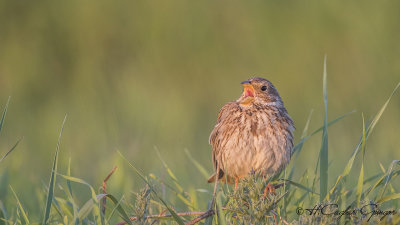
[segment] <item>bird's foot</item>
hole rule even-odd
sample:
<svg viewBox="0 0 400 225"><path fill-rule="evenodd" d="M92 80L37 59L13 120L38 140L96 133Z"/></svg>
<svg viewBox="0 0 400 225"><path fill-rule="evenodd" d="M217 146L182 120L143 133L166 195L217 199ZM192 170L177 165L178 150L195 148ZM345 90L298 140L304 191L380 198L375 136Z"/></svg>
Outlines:
<svg viewBox="0 0 400 225"><path fill-rule="evenodd" d="M276 190L274 186L272 184L268 183L264 190L264 192L263 197L266 198L268 193L276 195L274 194L276 194Z"/></svg>
<svg viewBox="0 0 400 225"><path fill-rule="evenodd" d="M239 179L240 178L235 178L235 183L234 190L236 191L238 187Z"/></svg>

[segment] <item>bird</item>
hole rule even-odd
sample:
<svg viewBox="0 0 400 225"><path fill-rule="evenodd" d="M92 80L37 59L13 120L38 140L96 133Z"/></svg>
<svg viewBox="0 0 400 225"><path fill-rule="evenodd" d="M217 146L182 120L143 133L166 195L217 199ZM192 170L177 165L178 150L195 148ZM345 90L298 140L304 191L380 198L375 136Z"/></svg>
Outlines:
<svg viewBox="0 0 400 225"><path fill-rule="evenodd" d="M212 147L212 159L215 173L208 179L208 183L216 182L217 179L229 184L235 184L235 189L237 188L239 180L246 177L255 172L259 173L264 177L271 177L280 173L286 166L289 162L292 155L294 134L293 133L295 129L293 121L289 115L279 94L276 88L269 80L259 77L254 77L242 82L243 91L240 97L235 101L229 102L221 108L218 115L216 124L209 137L209 142Z"/></svg>

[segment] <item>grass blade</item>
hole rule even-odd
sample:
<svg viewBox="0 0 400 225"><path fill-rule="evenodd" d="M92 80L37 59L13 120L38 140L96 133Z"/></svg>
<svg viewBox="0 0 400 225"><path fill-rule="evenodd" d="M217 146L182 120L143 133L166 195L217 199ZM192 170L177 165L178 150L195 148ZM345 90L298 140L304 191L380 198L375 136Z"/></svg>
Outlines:
<svg viewBox="0 0 400 225"><path fill-rule="evenodd" d="M387 100L381 108L377 114L374 118L369 127L367 131L367 138L369 135L372 131L382 115L390 101L392 97L397 91L400 86L400 81L396 86Z"/></svg>
<svg viewBox="0 0 400 225"><path fill-rule="evenodd" d="M320 154L321 152L318 153L317 161L315 166L314 175L312 183L312 188L313 192L315 190L315 186L318 178L318 171L320 159Z"/></svg>
<svg viewBox="0 0 400 225"><path fill-rule="evenodd" d="M399 199L400 197L400 193L396 193L396 194L389 195L382 198L377 201L378 204L379 202L379 204L390 200Z"/></svg>
<svg viewBox="0 0 400 225"><path fill-rule="evenodd" d="M5 225L7 220L8 220L7 212L4 205L2 201L0 199L0 225Z"/></svg>
<svg viewBox="0 0 400 225"><path fill-rule="evenodd" d="M400 81L396 86L387 100L381 108L370 124L368 126L366 130L365 139L367 140L369 136L372 132L375 126L379 120L386 108L392 97L396 92L400 86ZM351 157L346 166L342 174L342 176L343 178L347 176L349 173L354 163L355 157L358 153L361 145L362 143L362 138L360 138L360 140L353 152Z"/></svg>
<svg viewBox="0 0 400 225"><path fill-rule="evenodd" d="M76 183L80 183L88 186L91 192L91 196L93 200L97 201L97 197L96 193L94 189L90 184L83 180L79 178L68 176L61 174L58 173L57 175L67 180L69 180Z"/></svg>
<svg viewBox="0 0 400 225"><path fill-rule="evenodd" d="M162 180L153 174L149 174L149 177L158 182L161 184L165 185L165 187L166 187L176 194L177 197L186 205L191 208L195 208L194 206L186 196L185 198L186 194L182 191L181 193L180 191L175 189L172 185L168 184L166 181Z"/></svg>
<svg viewBox="0 0 400 225"><path fill-rule="evenodd" d="M72 217L74 216L70 210L70 205L72 204L65 199L59 197L55 197L53 205L54 204L58 204L58 209L59 207L60 213L61 211L63 215L63 219L65 216Z"/></svg>
<svg viewBox="0 0 400 225"><path fill-rule="evenodd" d="M303 138L307 136L309 126L312 116L314 110L312 109L310 112L308 117L304 128L302 132L301 138Z"/></svg>
<svg viewBox="0 0 400 225"><path fill-rule="evenodd" d="M289 182L289 184L290 184L306 191L310 193L312 193L318 195L319 195L319 194L315 192L311 189L299 183L289 180L285 180L281 179L281 180Z"/></svg>
<svg viewBox="0 0 400 225"><path fill-rule="evenodd" d="M372 121L367 127L365 131L365 139L364 144L372 132L387 106L393 96L397 91L400 86L400 81L396 86L387 100L375 116ZM356 146L353 152L351 157L345 167L343 172L337 179L336 184L341 180L348 176L353 166L355 159L356 156L359 152L361 146L362 148L364 134L363 134L359 142ZM383 180L383 176L379 181L375 183L375 185L369 188L366 192L365 196L369 194L371 192L379 185L380 185ZM333 189L330 191L332 192L335 190ZM381 199L382 197L384 195L381 195ZM335 186L334 188L336 188L336 185Z"/></svg>
<svg viewBox="0 0 400 225"><path fill-rule="evenodd" d="M362 196L365 198L367 196L376 189L380 186L384 184L384 180L385 181L389 182L391 178L395 177L399 175L400 175L400 170L396 170L394 173L390 168L386 173L377 180L374 185L370 186L367 190L365 190ZM371 180L376 178L379 177L379 174L366 179L364 183L367 181L371 181ZM349 205L353 205L356 204L356 200L355 200ZM391 167L394 163L398 162L398 160L394 160L391 165ZM381 194L384 188L382 188L381 187L380 192ZM377 202L376 198L378 198L379 194L378 194L375 199L375 202ZM354 191L350 190L349 193L349 195ZM380 198L382 199L382 195Z"/></svg>
<svg viewBox="0 0 400 225"><path fill-rule="evenodd" d="M186 204L189 207L193 208L193 204L191 202L190 198L184 191L184 190L178 182L178 180L175 175L164 160L163 160L159 151L157 147L155 147L155 149L161 162L162 162L168 174L173 181L175 186L178 190L177 194L180 200Z"/></svg>
<svg viewBox="0 0 400 225"><path fill-rule="evenodd" d="M89 187L91 193L91 197L94 205L92 209L93 210L93 214L97 224L103 224L103 223L101 219L101 215L99 202L95 191L93 187L88 183L82 179L74 177L68 176L61 174L57 173L57 175L67 180L71 180L70 181L83 184ZM81 219L80 215L79 218L80 219ZM88 202L87 204L89 204ZM79 212L80 214L80 211Z"/></svg>
<svg viewBox="0 0 400 225"><path fill-rule="evenodd" d="M384 186L381 190L380 194L380 198L383 198L383 196L386 190L387 186L389 182L393 176L394 172L393 170L396 164L399 164L400 166L400 160L393 160L391 164L389 170L388 168L386 175L387 173L385 181Z"/></svg>
<svg viewBox="0 0 400 225"><path fill-rule="evenodd" d="M366 135L364 115L362 113L363 125L362 142L362 156L361 169L358 181L356 194L357 198L357 207L359 207L359 203L360 204L363 187L364 173L364 165L365 151L365 147Z"/></svg>
<svg viewBox="0 0 400 225"><path fill-rule="evenodd" d="M68 190L66 191L64 191L67 196L70 206L71 208L72 206L73 214L73 218L70 224L73 225L78 225L79 223L78 208L79 208L77 204L75 202L72 193L72 188L70 180L67 180L67 186ZM71 158L69 158L69 161L67 171L67 176L71 176L71 170L70 172L71 166Z"/></svg>
<svg viewBox="0 0 400 225"><path fill-rule="evenodd" d="M159 158L167 172L170 177L173 181L177 189L181 192L183 192L183 189L178 182L178 180L175 175L164 160L163 160L159 151L158 148L155 147L155 149Z"/></svg>
<svg viewBox="0 0 400 225"><path fill-rule="evenodd" d="M67 171L67 176L71 176L71 158L69 158L68 166ZM72 190L71 184L69 180L65 181L67 182L67 185L69 193L71 196L73 195Z"/></svg>
<svg viewBox="0 0 400 225"><path fill-rule="evenodd" d="M56 149L56 152L54 158L52 170L49 183L49 189L46 202L45 212L43 220L43 224L45 225L48 224L48 220L50 216L51 206L54 196L54 190L56 179L57 169L58 159L58 155L60 147L61 140L62 134L64 127L66 121L67 115L65 115L60 132Z"/></svg>
<svg viewBox="0 0 400 225"><path fill-rule="evenodd" d="M291 180L295 170L295 164L303 146L304 142L300 142L298 145L298 149L295 151L297 152L295 158L291 160L292 164L292 167L290 172L288 178L285 177L285 179L287 179ZM303 140L307 135L309 124L310 123L313 111L314 110L311 110L309 115L302 133L301 139ZM294 153L294 148L293 150L293 155ZM286 197L285 198L286 200Z"/></svg>
<svg viewBox="0 0 400 225"><path fill-rule="evenodd" d="M387 177L387 173L386 173L378 179L374 184L375 185L373 185L366 190L364 196L367 196L379 186L383 184L383 182ZM400 174L400 171L399 170L395 172L392 174L395 175ZM380 175L376 175L372 177L375 178L376 178L376 176L380 177L378 176Z"/></svg>
<svg viewBox="0 0 400 225"><path fill-rule="evenodd" d="M205 168L196 160L193 157L190 152L186 149L185 148L185 152L189 159L195 166L198 169L205 179L208 179L209 175L209 174Z"/></svg>
<svg viewBox="0 0 400 225"><path fill-rule="evenodd" d="M171 209L161 197L159 197L157 193L152 186L145 176L134 166L124 157L120 151L118 151L118 152L122 158L126 161L127 161L128 165L134 170L151 189L154 195L158 198L171 214L176 222L180 225L184 225L184 223L181 218L177 215L175 211Z"/></svg>
<svg viewBox="0 0 400 225"><path fill-rule="evenodd" d="M110 199L114 204L116 208L116 209L120 214L123 220L129 224L132 225L132 222L131 222L129 217L125 210L123 208L120 204L119 202L113 195L109 194L102 194L100 198L104 198L105 197ZM99 197L98 199L100 200Z"/></svg>
<svg viewBox="0 0 400 225"><path fill-rule="evenodd" d="M325 109L324 120L322 139L322 141L320 153L320 202L324 199L327 194L328 186L328 132L327 127L328 129L327 116L328 93L327 86L327 78L326 61L326 57L325 55L324 62L323 83L324 108Z"/></svg>
<svg viewBox="0 0 400 225"><path fill-rule="evenodd" d="M16 148L19 143L23 138L22 136L16 143L0 160L0 162L4 159Z"/></svg>
<svg viewBox="0 0 400 225"><path fill-rule="evenodd" d="M293 148L293 155L296 151L296 154L295 159L297 159L300 153L307 136L307 134L313 111L314 110L311 110L306 122L304 129L303 129L300 142ZM293 169L294 171L294 165L292 169L292 170L290 174L292 174ZM292 160L295 162L298 160Z"/></svg>
<svg viewBox="0 0 400 225"><path fill-rule="evenodd" d="M3 126L7 111L9 103L11 97L9 97L5 106L3 110L2 116L0 120L0 134Z"/></svg>
<svg viewBox="0 0 400 225"><path fill-rule="evenodd" d="M81 221L88 217L88 216L93 209L94 205L94 203L93 199L89 199L82 207L79 211L78 213L78 217L80 221Z"/></svg>
<svg viewBox="0 0 400 225"><path fill-rule="evenodd" d="M124 198L124 196L121 197L121 198L111 211L106 221L106 224L109 224L110 219L111 219L115 212L116 209L117 211L117 207L120 205Z"/></svg>
<svg viewBox="0 0 400 225"><path fill-rule="evenodd" d="M316 134L323 130L324 126L321 126L321 127L312 132L311 134L301 139L297 145L293 147L293 154L300 149L306 140L307 140ZM340 116L337 118L333 120L328 123L328 127L329 127L334 124L341 120L350 114L354 113L355 111L354 109L353 111L343 114L345 115Z"/></svg>
<svg viewBox="0 0 400 225"><path fill-rule="evenodd" d="M23 223L20 224L26 224L28 225L30 223L26 213L22 206L22 205L19 199L11 185L10 184L10 188L15 198L16 198L18 207L22 215Z"/></svg>

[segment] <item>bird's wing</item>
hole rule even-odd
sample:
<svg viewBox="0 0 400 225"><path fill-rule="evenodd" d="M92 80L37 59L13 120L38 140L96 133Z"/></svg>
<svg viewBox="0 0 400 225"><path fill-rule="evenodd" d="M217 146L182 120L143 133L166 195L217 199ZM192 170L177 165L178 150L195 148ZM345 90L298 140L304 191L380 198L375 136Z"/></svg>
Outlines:
<svg viewBox="0 0 400 225"><path fill-rule="evenodd" d="M214 148L215 142L215 140L218 135L218 131L222 121L233 111L235 111L235 109L239 107L237 103L235 102L230 102L226 104L220 109L217 120L217 122L213 130L210 135L209 140L209 144L211 144Z"/></svg>
<svg viewBox="0 0 400 225"><path fill-rule="evenodd" d="M216 171L218 167L220 170L219 175L219 179L223 177L224 173L222 169L221 168L221 164L223 164L223 162L219 162L220 157L219 156L221 152L220 139L224 137L220 136L222 135L224 123L227 116L237 109L238 105L236 102L230 102L228 103L222 107L218 115L217 122L217 123L214 128L210 135L209 140L209 142L212 146L212 158L214 166L215 171Z"/></svg>

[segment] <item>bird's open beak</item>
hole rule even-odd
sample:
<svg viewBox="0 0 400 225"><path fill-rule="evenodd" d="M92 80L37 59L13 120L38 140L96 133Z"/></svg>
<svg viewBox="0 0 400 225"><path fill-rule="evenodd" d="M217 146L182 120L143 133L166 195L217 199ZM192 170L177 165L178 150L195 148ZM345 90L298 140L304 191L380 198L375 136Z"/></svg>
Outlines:
<svg viewBox="0 0 400 225"><path fill-rule="evenodd" d="M250 97L254 97L255 95L255 91L253 86L251 85L250 81L245 81L241 82L241 83L244 89L243 92L245 98Z"/></svg>

